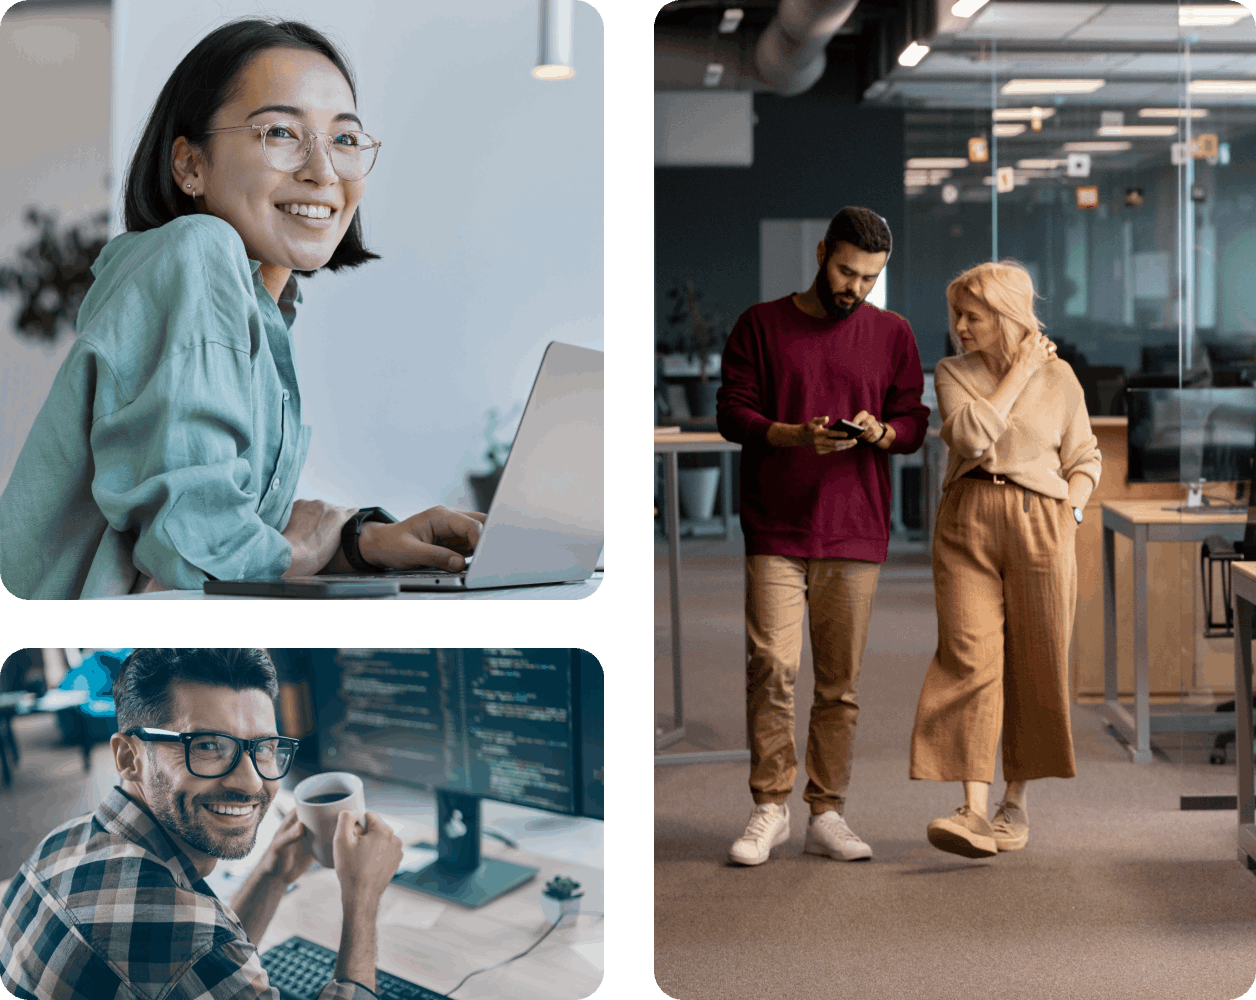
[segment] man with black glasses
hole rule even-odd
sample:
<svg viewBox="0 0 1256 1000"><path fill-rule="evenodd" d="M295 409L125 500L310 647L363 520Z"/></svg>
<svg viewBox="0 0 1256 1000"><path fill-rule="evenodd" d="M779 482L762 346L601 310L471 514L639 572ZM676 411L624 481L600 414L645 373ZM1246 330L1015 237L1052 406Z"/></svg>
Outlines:
<svg viewBox="0 0 1256 1000"><path fill-rule="evenodd" d="M120 731L110 741L120 781L96 811L54 829L23 865L0 905L0 981L21 1000L162 996L164 1000L277 999L255 950L286 890L314 861L294 811L286 816L260 863L227 907L203 881L219 859L241 859L253 849L259 824L293 760L297 740L278 736L273 702L279 690L273 665L262 650L137 650L125 661L113 687ZM364 829L349 812L342 812L333 843L344 917L335 979L320 990L319 1000L372 1000L378 901L402 859L401 841L380 818L368 812Z"/></svg>

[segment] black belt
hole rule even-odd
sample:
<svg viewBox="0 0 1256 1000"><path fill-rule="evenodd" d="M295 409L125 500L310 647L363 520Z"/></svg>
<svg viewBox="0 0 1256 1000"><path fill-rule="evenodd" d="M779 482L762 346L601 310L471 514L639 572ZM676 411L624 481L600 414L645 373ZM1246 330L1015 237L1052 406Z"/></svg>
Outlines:
<svg viewBox="0 0 1256 1000"><path fill-rule="evenodd" d="M992 473L980 467L975 467L961 477L989 481L1002 485L1011 482L1005 476Z"/></svg>
<svg viewBox="0 0 1256 1000"><path fill-rule="evenodd" d="M1001 485L1017 485L1002 475L992 473L980 467L976 467L959 478L967 478L988 481ZM1031 491L1027 488L1023 488L1024 494L1023 510L1028 513L1030 506L1030 497Z"/></svg>

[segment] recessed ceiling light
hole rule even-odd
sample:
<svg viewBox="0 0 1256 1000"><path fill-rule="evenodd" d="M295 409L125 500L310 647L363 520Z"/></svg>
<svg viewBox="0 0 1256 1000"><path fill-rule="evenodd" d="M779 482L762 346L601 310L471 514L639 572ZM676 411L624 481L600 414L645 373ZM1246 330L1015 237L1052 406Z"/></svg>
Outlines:
<svg viewBox="0 0 1256 1000"><path fill-rule="evenodd" d="M739 8L729 8L724 11L722 19L718 27L719 33L730 34L736 32L744 16L744 11Z"/></svg>
<svg viewBox="0 0 1256 1000"><path fill-rule="evenodd" d="M724 65L717 63L709 63L706 68L703 79L703 87L718 87L721 81L724 71Z"/></svg>
<svg viewBox="0 0 1256 1000"><path fill-rule="evenodd" d="M907 159L906 164L906 169L963 169L969 166L969 161L965 158L943 157L919 157Z"/></svg>
<svg viewBox="0 0 1256 1000"><path fill-rule="evenodd" d="M899 64L905 67L915 67L929 52L931 48L914 41L908 45L898 57Z"/></svg>
<svg viewBox="0 0 1256 1000"><path fill-rule="evenodd" d="M1030 158L1018 160L1016 165L1018 169L1029 170L1053 170L1063 166L1068 162L1064 159L1044 159Z"/></svg>
<svg viewBox="0 0 1256 1000"><path fill-rule="evenodd" d="M1132 143L1126 142L1082 141L1084 142L1069 142L1062 145L1065 152L1073 152L1102 153L1109 152L1122 152L1132 148Z"/></svg>
<svg viewBox="0 0 1256 1000"><path fill-rule="evenodd" d="M1256 93L1256 80L1193 80L1190 84L1190 92L1194 94L1243 94Z"/></svg>
<svg viewBox="0 0 1256 1000"><path fill-rule="evenodd" d="M1096 135L1109 137L1122 136L1140 137L1161 136L1173 136L1177 134L1178 127L1174 125L1132 125L1128 126L1105 126L1098 129Z"/></svg>
<svg viewBox="0 0 1256 1000"><path fill-rule="evenodd" d="M1240 3L1217 4L1179 7L1179 26L1229 26L1250 15L1249 11Z"/></svg>
<svg viewBox="0 0 1256 1000"><path fill-rule="evenodd" d="M1007 138L1017 136L1025 132L1028 127L1022 122L1011 122L1007 123L998 123L993 126L993 135L1003 138Z"/></svg>
<svg viewBox="0 0 1256 1000"><path fill-rule="evenodd" d="M1016 94L1084 94L1093 93L1105 85L1106 81L1102 79L1011 79L1000 91L1005 95Z"/></svg>
<svg viewBox="0 0 1256 1000"><path fill-rule="evenodd" d="M1027 121L1037 117L1044 120L1054 116L1056 112L1054 108L1002 108L993 110L993 120L998 121Z"/></svg>
<svg viewBox="0 0 1256 1000"><path fill-rule="evenodd" d="M1148 118L1187 118L1187 110L1183 108L1143 108L1138 113L1139 117ZM1206 118L1209 112L1204 108L1191 108L1190 113L1190 118Z"/></svg>
<svg viewBox="0 0 1256 1000"><path fill-rule="evenodd" d="M990 1L988 0L958 0L951 8L951 15L961 18L966 18L970 17L983 7Z"/></svg>

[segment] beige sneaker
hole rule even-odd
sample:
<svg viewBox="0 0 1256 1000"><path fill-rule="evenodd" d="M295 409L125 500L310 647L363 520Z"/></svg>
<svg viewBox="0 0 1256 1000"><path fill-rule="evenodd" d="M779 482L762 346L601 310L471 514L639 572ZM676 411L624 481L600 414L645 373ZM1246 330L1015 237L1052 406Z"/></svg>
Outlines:
<svg viewBox="0 0 1256 1000"><path fill-rule="evenodd" d="M993 829L989 820L984 816L975 813L966 805L958 808L953 815L935 820L928 825L927 836L930 843L940 850L970 858L991 857L999 852L993 837Z"/></svg>
<svg viewBox="0 0 1256 1000"><path fill-rule="evenodd" d="M1028 838L1028 822L1027 813L1020 805L1006 801L1000 803L991 824L993 832L993 838L999 851L1008 851L1021 849L1026 845Z"/></svg>
<svg viewBox="0 0 1256 1000"><path fill-rule="evenodd" d="M744 833L732 846L729 853L729 860L734 863L749 866L762 864L768 860L772 848L785 842L789 837L789 813L787 805L767 803L754 806Z"/></svg>

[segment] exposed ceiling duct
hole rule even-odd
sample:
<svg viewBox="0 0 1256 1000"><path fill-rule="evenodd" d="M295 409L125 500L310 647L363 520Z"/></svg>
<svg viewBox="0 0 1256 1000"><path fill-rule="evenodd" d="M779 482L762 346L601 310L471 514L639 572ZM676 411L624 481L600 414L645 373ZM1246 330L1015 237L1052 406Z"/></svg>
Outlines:
<svg viewBox="0 0 1256 1000"><path fill-rule="evenodd" d="M699 24L655 31L656 90L716 89L727 90L770 90L787 96L806 92L823 76L826 65L825 48L850 17L860 0L780 0L779 5L761 2L742 2L746 17L740 23L740 30L715 30ZM709 2L668 4L664 11L699 7L721 12L719 20L728 25L723 8ZM765 27L764 16L776 7Z"/></svg>

